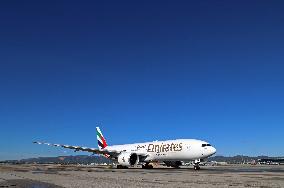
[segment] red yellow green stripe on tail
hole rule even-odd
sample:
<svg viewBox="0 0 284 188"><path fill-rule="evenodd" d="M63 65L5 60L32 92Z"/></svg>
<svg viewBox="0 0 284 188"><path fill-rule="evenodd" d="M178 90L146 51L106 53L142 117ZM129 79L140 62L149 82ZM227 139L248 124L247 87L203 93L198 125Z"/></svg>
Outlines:
<svg viewBox="0 0 284 188"><path fill-rule="evenodd" d="M96 127L97 136L98 144L99 149L103 149L107 147L107 144L105 139L99 127ZM105 154L104 156L108 158L110 157L109 155Z"/></svg>

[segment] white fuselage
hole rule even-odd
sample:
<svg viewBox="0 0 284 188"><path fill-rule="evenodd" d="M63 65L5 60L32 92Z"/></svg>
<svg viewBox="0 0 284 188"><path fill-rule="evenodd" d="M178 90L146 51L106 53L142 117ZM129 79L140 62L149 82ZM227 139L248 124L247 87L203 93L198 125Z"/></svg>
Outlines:
<svg viewBox="0 0 284 188"><path fill-rule="evenodd" d="M216 153L216 149L208 143L204 141L192 139L179 139L175 140L159 141L140 143L120 145L108 146L105 149L120 151L139 154L146 156L145 161L182 161L202 159L207 158L212 155Z"/></svg>

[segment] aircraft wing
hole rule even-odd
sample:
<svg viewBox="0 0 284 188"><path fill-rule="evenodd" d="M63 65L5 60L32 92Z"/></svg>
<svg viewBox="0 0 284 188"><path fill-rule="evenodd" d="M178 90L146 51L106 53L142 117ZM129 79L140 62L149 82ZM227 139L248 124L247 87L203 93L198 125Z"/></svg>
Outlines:
<svg viewBox="0 0 284 188"><path fill-rule="evenodd" d="M104 149L93 148L77 146L65 145L60 144L56 144L41 142L36 141L32 143L37 144L43 144L51 146L60 147L69 149L73 149L75 151L73 152L80 151L90 152L94 154L109 155L111 159L112 158L118 156L121 152L119 151Z"/></svg>

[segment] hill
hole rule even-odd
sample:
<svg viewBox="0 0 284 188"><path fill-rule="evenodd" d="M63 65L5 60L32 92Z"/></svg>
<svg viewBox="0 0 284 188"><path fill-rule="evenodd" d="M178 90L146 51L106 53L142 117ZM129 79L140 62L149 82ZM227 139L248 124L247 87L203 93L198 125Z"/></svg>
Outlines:
<svg viewBox="0 0 284 188"><path fill-rule="evenodd" d="M67 156L49 157L45 157L33 158L18 160L12 160L2 161L2 163L22 164L30 164L34 163L43 164L51 163L58 164L89 164L93 163L100 164L106 163L111 165L112 161L102 156L94 156L82 155L78 155L76 156Z"/></svg>

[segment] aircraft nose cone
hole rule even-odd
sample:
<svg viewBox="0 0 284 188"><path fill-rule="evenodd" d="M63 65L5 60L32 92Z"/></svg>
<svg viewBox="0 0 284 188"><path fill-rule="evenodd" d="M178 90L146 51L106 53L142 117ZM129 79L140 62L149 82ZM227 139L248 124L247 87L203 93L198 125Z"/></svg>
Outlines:
<svg viewBox="0 0 284 188"><path fill-rule="evenodd" d="M212 155L216 153L216 150L213 146L212 149Z"/></svg>

